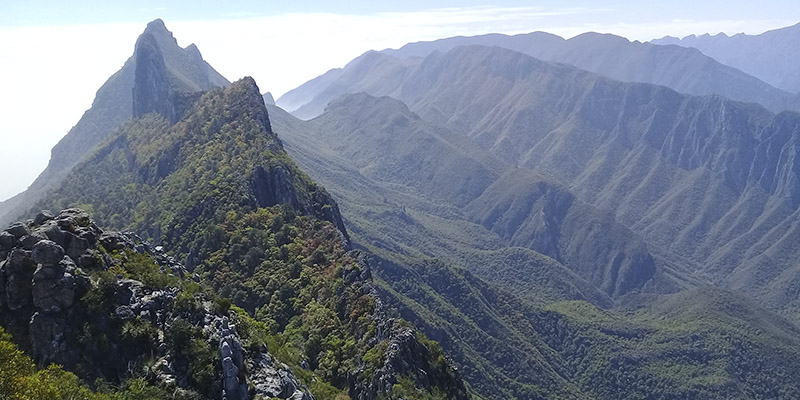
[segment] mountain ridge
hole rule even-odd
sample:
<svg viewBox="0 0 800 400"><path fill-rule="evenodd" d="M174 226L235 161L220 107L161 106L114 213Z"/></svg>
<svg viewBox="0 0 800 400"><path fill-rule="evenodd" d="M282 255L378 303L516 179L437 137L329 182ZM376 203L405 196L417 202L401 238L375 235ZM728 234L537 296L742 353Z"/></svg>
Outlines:
<svg viewBox="0 0 800 400"><path fill-rule="evenodd" d="M342 94L362 91L375 96L387 95L405 99L395 92L400 84L396 81L415 69L421 59L437 51L443 53L458 47L472 45L496 46L519 52L547 62L570 64L579 68L625 82L641 82L666 86L680 92L695 95L717 94L739 101L758 103L775 112L786 110L800 110L799 95L778 89L730 66L722 64L694 49L629 41L625 38L609 34L585 33L567 40L543 31L510 36L498 34L440 39L435 41L410 43L398 49L387 49L380 52L369 51L354 59L341 69L334 69L286 93L276 103L304 120L322 114L325 104ZM384 80L370 78L377 75L371 68L383 68ZM377 58L375 53L387 55L392 58Z"/></svg>
<svg viewBox="0 0 800 400"><path fill-rule="evenodd" d="M713 36L708 34L699 35L690 35L680 39L675 37L666 37L651 41L656 44L670 44L686 47L695 48L720 62L734 67L746 72L790 93L800 94L800 79L792 70L797 61L796 51L797 45L800 41L800 23L790 26L771 30L755 35L749 35L741 33L731 36L721 33Z"/></svg>

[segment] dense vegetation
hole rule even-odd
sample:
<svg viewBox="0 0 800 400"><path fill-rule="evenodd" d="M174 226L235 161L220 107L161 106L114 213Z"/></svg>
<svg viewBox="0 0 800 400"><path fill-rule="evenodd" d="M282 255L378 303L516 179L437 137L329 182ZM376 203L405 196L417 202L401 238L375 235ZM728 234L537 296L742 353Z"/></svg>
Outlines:
<svg viewBox="0 0 800 400"><path fill-rule="evenodd" d="M68 177L63 185L36 207L57 209L77 205L91 210L98 223L120 229L130 229L169 249L218 294L229 299L258 321L248 331L274 344L270 348L302 378L306 369L317 378L307 380L313 393L321 398L340 396L343 389L353 394L376 392L391 395L393 379L399 390L435 392L452 399L466 396L454 371L439 355L438 345L421 337L416 340L423 344L419 369L404 371L385 370L387 344L410 329L401 322L383 318L371 286L369 269L348 246L335 202L294 165L271 130L269 120L257 88L251 79L244 79L223 90L212 90L200 98L186 118L173 126L157 114L150 114L126 124ZM199 307L197 303L188 302L185 307ZM187 354L186 360L199 358L195 355Z"/></svg>
<svg viewBox="0 0 800 400"><path fill-rule="evenodd" d="M40 399L67 400L150 400L163 399L168 395L161 390L151 386L141 379L130 379L117 389L106 387L96 392L90 390L81 384L77 376L55 365L42 369L37 369L32 359L19 350L10 337L0 327L0 398L11 400L36 400Z"/></svg>

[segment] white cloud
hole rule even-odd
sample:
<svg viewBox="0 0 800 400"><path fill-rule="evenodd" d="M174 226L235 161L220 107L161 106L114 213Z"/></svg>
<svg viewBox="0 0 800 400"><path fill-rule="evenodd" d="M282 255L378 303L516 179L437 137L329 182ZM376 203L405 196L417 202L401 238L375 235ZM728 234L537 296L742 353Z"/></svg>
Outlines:
<svg viewBox="0 0 800 400"><path fill-rule="evenodd" d="M591 15L606 14L611 10L580 8L546 9L538 7L473 7L400 13L382 13L365 16L317 13L203 21L165 21L183 47L195 42L208 62L227 78L234 80L246 75L254 76L262 91L271 91L276 97L331 68L340 67L369 49L397 48L409 42L461 35L473 35L493 32L518 33L542 30L568 37L587 31L612 32L634 39L647 40L668 34L683 35L695 32L717 31L758 33L771 28L789 25L790 21L702 21L680 20L657 23L624 23L603 25L584 23ZM0 169L0 200L25 189L46 166L50 150L90 105L96 91L109 76L117 70L132 53L135 40L146 24L116 24L42 27L0 28L0 75L6 80L0 104L0 160L14 168Z"/></svg>

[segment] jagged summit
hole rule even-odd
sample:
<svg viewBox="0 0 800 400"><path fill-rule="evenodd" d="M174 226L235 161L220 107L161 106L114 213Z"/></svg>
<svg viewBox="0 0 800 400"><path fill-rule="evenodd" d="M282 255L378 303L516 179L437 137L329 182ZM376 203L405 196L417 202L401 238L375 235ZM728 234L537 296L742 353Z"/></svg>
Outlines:
<svg viewBox="0 0 800 400"><path fill-rule="evenodd" d="M165 33L172 36L172 32L168 30L163 20L158 18L148 23L144 32L147 33Z"/></svg>
<svg viewBox="0 0 800 400"><path fill-rule="evenodd" d="M73 167L83 160L92 149L104 140L124 121L135 115L139 116L148 112L158 112L174 123L197 96L188 94L205 91L215 87L227 87L230 82L205 62L196 46L192 45L181 48L162 20L158 19L149 23L134 47L134 53L114 75L98 90L92 106L69 132L52 150L49 165L26 191L0 204L0 225L5 225L20 217L25 210L48 190L56 186ZM140 83L134 92L137 76Z"/></svg>

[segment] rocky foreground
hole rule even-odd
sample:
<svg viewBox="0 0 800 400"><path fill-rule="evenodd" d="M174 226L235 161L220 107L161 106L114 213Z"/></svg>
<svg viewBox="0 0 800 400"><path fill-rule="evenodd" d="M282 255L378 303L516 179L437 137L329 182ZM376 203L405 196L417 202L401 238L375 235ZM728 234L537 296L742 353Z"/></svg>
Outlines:
<svg viewBox="0 0 800 400"><path fill-rule="evenodd" d="M2 323L21 347L29 351L40 365L55 363L74 368L84 363L103 347L110 352L110 363L125 369L137 364L150 379L163 386L191 392L193 379L190 368L183 368L182 352L176 345L176 325L190 324L190 330L198 330L221 361L221 385L222 397L229 400L257 397L290 399L314 399L308 390L299 384L287 366L275 360L264 346L246 348L234 322L242 318L233 311L220 309L208 295L196 296L202 307L187 309L181 302L187 294L180 284L186 276L184 268L166 255L160 247L153 248L131 233L104 232L93 223L86 212L78 209L67 209L56 215L43 211L35 219L16 223L0 234L0 298ZM139 362L146 356L124 347L128 344L124 337L113 338L114 326L138 325L150 331L145 351L153 356L146 364ZM153 261L158 270L140 276L153 282L153 273L163 275L164 281L174 284L161 286L124 277L123 269L130 260L129 255L139 255ZM92 322L112 343L86 343L78 337L81 320ZM104 370L83 364L88 376L114 380L118 368ZM109 312L84 315L97 305L89 304L88 293L102 291L101 308ZM91 271L117 271L114 281L92 280Z"/></svg>

